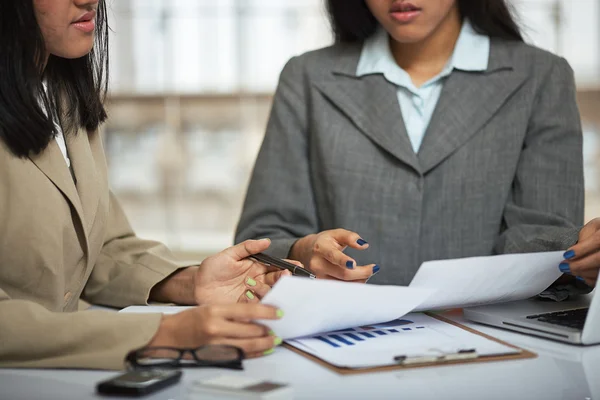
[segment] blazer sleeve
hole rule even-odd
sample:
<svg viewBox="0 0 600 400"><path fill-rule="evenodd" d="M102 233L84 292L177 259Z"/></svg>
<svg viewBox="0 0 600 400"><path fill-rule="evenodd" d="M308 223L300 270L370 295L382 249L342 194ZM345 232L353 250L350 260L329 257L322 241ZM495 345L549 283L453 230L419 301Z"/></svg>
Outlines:
<svg viewBox="0 0 600 400"><path fill-rule="evenodd" d="M503 216L503 231L495 247L496 253L507 253L564 250L577 242L584 216L583 139L579 112L576 101L576 92L573 71L564 59L558 58L542 82L530 119L528 130L516 171L510 197L506 205Z"/></svg>
<svg viewBox="0 0 600 400"><path fill-rule="evenodd" d="M270 238L272 243L267 253L277 257L287 257L292 246L296 240L309 234L317 232L319 227L310 175L307 117L308 104L307 85L303 76L303 66L300 58L293 58L286 65L281 74L265 136L251 178L241 217L235 237L236 243L249 239Z"/></svg>
<svg viewBox="0 0 600 400"><path fill-rule="evenodd" d="M11 299L0 286L0 368L64 368L123 369L125 356L131 350L142 347L151 340L158 328L161 318L161 314L121 314L109 311L82 311L70 313L51 312L35 302Z"/></svg>
<svg viewBox="0 0 600 400"><path fill-rule="evenodd" d="M110 196L109 214L106 237L102 249L83 292L82 298L90 303L118 307L123 307L135 304L147 304L150 291L152 287L179 269L201 264L197 261L178 261L163 244L148 240L144 240L136 237L116 197L111 191Z"/></svg>

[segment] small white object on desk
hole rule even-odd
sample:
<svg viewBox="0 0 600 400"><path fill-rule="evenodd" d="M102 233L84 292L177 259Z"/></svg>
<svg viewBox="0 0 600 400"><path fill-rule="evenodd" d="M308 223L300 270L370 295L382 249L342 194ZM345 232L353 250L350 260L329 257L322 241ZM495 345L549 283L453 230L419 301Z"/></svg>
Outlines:
<svg viewBox="0 0 600 400"><path fill-rule="evenodd" d="M153 313L170 314L174 314L193 308L193 306L129 306L119 311L119 312L130 313Z"/></svg>
<svg viewBox="0 0 600 400"><path fill-rule="evenodd" d="M293 389L289 386L285 384L277 383L236 375L221 375L216 377L207 379L200 381L193 381L187 388L189 400L202 399L206 399L206 395L217 395L219 399L250 399L273 400L287 400L293 398Z"/></svg>

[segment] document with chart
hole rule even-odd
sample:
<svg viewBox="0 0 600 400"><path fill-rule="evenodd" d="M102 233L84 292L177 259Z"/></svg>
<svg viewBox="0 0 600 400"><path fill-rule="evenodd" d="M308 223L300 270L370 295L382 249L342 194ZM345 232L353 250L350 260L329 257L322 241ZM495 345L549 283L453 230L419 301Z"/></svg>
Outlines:
<svg viewBox="0 0 600 400"><path fill-rule="evenodd" d="M401 356L412 357L419 357L427 355L438 356L446 354L457 354L463 351L475 351L479 357L518 354L520 349L507 346L424 314L414 313L392 321L333 331L287 341L287 343L328 363L341 368L369 368L396 364L395 357Z"/></svg>

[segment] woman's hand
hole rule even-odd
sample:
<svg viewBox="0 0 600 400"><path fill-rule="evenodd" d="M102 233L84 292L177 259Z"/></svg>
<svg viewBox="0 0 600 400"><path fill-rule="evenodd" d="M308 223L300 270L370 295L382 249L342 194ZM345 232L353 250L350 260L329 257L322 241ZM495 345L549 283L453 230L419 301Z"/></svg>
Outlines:
<svg viewBox="0 0 600 400"><path fill-rule="evenodd" d="M600 268L600 218L596 218L584 226L580 231L578 243L567 250L564 255L565 260L559 267L562 273L569 273L582 279L590 286L595 286L597 282Z"/></svg>
<svg viewBox="0 0 600 400"><path fill-rule="evenodd" d="M319 278L342 280L347 281L364 282L371 276L379 271L379 266L373 264L365 266L357 266L355 260L343 253L344 249L349 246L355 249L363 250L368 248L368 243L361 238L357 233L341 229L324 231L318 234L310 235L298 240L292 248L290 254L291 258L298 260L308 267Z"/></svg>
<svg viewBox="0 0 600 400"><path fill-rule="evenodd" d="M269 354L273 351L274 347L282 343L282 339L276 336L266 327L250 321L258 319L269 319L273 320L283 318L283 312L272 307L260 304L232 304L228 305L221 305L201 306L176 314L163 316L158 330L148 346L157 347L196 348L208 344L231 345L242 349L248 358Z"/></svg>
<svg viewBox="0 0 600 400"><path fill-rule="evenodd" d="M270 239L249 240L225 250L204 260L197 270L195 278L195 289L194 294L196 302L201 305L206 304L223 304L239 302L258 302L281 277L292 274L288 271L278 269L274 267L270 267L248 258L267 249L270 245Z"/></svg>

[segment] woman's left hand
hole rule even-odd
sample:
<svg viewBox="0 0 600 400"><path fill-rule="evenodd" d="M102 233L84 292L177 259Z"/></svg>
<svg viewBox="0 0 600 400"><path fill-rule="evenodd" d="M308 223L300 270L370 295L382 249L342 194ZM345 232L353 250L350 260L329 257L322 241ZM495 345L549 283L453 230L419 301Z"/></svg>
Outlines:
<svg viewBox="0 0 600 400"><path fill-rule="evenodd" d="M288 271L266 266L249 258L252 255L265 251L271 244L269 239L261 240L248 240L235 246L231 247L204 260L196 272L194 296L197 303L201 305L206 304L223 304L239 302L251 303L260 301L280 278L292 274ZM292 263L301 266L300 262L287 260Z"/></svg>
<svg viewBox="0 0 600 400"><path fill-rule="evenodd" d="M589 286L595 286L598 279L600 268L600 218L596 218L584 226L580 231L578 243L567 250L564 255L565 261L559 265L559 269L564 273L569 273L584 280Z"/></svg>

